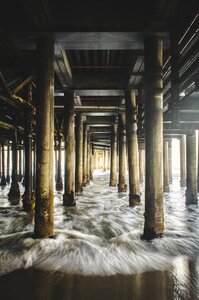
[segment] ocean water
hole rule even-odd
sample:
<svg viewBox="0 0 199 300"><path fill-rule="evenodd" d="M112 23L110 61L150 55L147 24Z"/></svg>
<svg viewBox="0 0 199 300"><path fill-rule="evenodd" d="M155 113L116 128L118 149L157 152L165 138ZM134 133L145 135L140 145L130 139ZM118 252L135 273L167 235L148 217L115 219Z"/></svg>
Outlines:
<svg viewBox="0 0 199 300"><path fill-rule="evenodd" d="M144 189L142 185L142 205L134 208L128 207L128 192L119 194L116 187L109 187L109 173L94 172L94 181L85 187L83 195L77 198L77 206L72 208L66 208L62 206L62 193L55 191L55 239L33 239L34 216L23 211L21 203L13 207L7 198L8 186L0 190L0 300L21 299L98 299L195 299L199 299L199 208L195 206L185 207L185 189L180 187L179 177L175 174L169 193L164 193L165 227L164 237L150 241L141 240L144 222Z"/></svg>

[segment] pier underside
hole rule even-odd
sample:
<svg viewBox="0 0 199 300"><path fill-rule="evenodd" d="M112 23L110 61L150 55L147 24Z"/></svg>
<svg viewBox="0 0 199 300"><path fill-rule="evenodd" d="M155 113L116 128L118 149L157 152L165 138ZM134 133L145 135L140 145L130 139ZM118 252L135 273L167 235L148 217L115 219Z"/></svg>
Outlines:
<svg viewBox="0 0 199 300"><path fill-rule="evenodd" d="M197 282L199 278L198 265L199 234L198 230L199 152L199 25L198 0L177 0L127 1L121 4L114 1L77 1L28 0L12 1L8 0L0 5L0 296L2 300L19 299L196 299L199 295Z"/></svg>

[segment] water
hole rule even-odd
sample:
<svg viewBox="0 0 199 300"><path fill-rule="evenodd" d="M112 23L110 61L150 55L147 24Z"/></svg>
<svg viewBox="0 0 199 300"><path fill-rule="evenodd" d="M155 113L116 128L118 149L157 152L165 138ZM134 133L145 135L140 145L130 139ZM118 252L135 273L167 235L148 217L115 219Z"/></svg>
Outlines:
<svg viewBox="0 0 199 300"><path fill-rule="evenodd" d="M144 205L134 208L128 207L128 193L117 194L117 188L108 187L109 173L95 173L94 181L84 189L84 195L77 198L77 208L66 208L62 206L62 193L55 193L55 226L56 238L37 240L33 239L33 215L24 213L21 205L12 207L7 198L8 188L1 189L0 211L0 300L21 299L102 299L199 299L199 209L195 206L185 207L185 190L179 186L179 177L174 177L170 193L166 193L164 198L165 214L165 233L163 238L148 242L139 239L143 232L144 218ZM144 193L142 189L142 201L144 201Z"/></svg>

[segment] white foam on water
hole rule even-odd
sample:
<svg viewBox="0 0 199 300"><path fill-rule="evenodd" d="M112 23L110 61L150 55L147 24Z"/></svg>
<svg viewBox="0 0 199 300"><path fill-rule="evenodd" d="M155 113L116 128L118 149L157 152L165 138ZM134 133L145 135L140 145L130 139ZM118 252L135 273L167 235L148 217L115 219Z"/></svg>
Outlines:
<svg viewBox="0 0 199 300"><path fill-rule="evenodd" d="M131 274L154 270L176 269L176 262L183 264L183 260L177 260L182 256L188 259L197 258L199 246L199 211L197 206L191 206L188 210L184 204L184 190L179 188L179 183L174 180L170 194L166 194L164 201L165 211L165 234L163 238L147 242L141 239L144 222L144 205L134 208L128 207L128 193L117 194L117 188L108 187L108 174L96 173L94 182L84 189L84 194L78 198L77 206L72 208L66 208L62 206L62 193L57 193L55 199L55 229L56 237L52 239L33 239L33 217L23 212L21 204L15 208L8 203L0 209L0 276L17 269L33 267L47 270L86 275L98 275ZM8 201L2 198L0 202Z"/></svg>

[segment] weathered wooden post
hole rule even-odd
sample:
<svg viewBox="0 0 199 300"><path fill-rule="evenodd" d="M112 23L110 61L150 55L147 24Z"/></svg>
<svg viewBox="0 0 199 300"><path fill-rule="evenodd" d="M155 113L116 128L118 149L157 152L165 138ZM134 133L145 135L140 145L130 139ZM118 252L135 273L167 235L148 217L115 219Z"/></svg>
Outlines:
<svg viewBox="0 0 199 300"><path fill-rule="evenodd" d="M62 134L63 133L59 132L58 139L58 155L57 170L56 185L56 189L57 191L61 191L63 188L62 176L61 172L62 164Z"/></svg>
<svg viewBox="0 0 199 300"><path fill-rule="evenodd" d="M110 173L110 181L109 185L115 187L117 184L117 124L115 121L113 125L112 124L111 139L111 156Z"/></svg>
<svg viewBox="0 0 199 300"><path fill-rule="evenodd" d="M36 165L36 177L35 200L35 237L40 238L54 236L54 191L53 187L54 181L54 118L54 42L52 38L48 36L44 36L39 38L37 42L38 62L38 74L37 87L38 91L37 124L37 134L36 157L37 162Z"/></svg>
<svg viewBox="0 0 199 300"><path fill-rule="evenodd" d="M63 205L68 206L74 206L76 205L75 198L75 145L74 124L74 92L72 91L67 91L66 93L65 91L64 113L64 126L65 148L65 191L63 197Z"/></svg>
<svg viewBox="0 0 199 300"><path fill-rule="evenodd" d="M127 126L126 127L127 135L128 155L129 177L129 205L132 206L140 205L140 189L139 166L138 146L137 129L137 111L136 96L135 91L127 91L126 93L126 97L125 101L126 105L126 122Z"/></svg>
<svg viewBox="0 0 199 300"><path fill-rule="evenodd" d="M25 176L24 180L25 186L25 191L22 197L23 199L23 206L25 211L30 211L34 209L34 199L35 201L33 190L33 182L32 161L32 114L29 108L28 110L25 110L25 114L24 131L25 129L24 136L25 157ZM32 84L29 84L27 88L27 98L28 102L32 103Z"/></svg>
<svg viewBox="0 0 199 300"><path fill-rule="evenodd" d="M186 205L194 204L198 204L197 187L197 164L196 145L196 130L186 134L186 153L187 179L186 199Z"/></svg>
<svg viewBox="0 0 199 300"><path fill-rule="evenodd" d="M119 114L118 122L119 126L119 132L118 130L119 138L118 136L119 142L119 175L118 192L125 192L127 191L126 176L126 123L125 112L121 112L123 113Z"/></svg>
<svg viewBox="0 0 199 300"><path fill-rule="evenodd" d="M164 188L164 192L168 192L170 191L169 182L169 157L168 144L168 140L165 139L163 143L163 178Z"/></svg>
<svg viewBox="0 0 199 300"><path fill-rule="evenodd" d="M158 36L150 36L145 41L145 93L146 97L145 102L145 135L146 145L145 149L146 157L145 196L145 215L144 238L151 239L162 235L164 230L163 194L163 97L162 93L163 83L162 75L163 53L163 42Z"/></svg>
<svg viewBox="0 0 199 300"><path fill-rule="evenodd" d="M76 116L76 126L75 130L76 144L76 155L75 174L75 191L77 194L81 194L83 191L83 115L82 113L78 113Z"/></svg>

